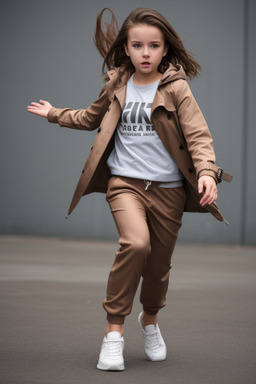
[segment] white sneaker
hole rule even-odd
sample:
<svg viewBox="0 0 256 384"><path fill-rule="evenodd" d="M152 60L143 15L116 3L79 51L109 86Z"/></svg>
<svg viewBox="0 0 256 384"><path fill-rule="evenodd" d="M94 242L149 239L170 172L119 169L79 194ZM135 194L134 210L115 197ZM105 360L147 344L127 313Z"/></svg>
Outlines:
<svg viewBox="0 0 256 384"><path fill-rule="evenodd" d="M162 361L166 359L167 351L166 346L161 334L158 324L156 326L154 325L150 325L143 327L141 321L141 319L143 312L141 312L138 318L138 322L144 337L144 349L145 353L149 360L154 361Z"/></svg>
<svg viewBox="0 0 256 384"><path fill-rule="evenodd" d="M124 339L119 332L110 332L104 337L98 362L97 368L101 370L107 370L120 371L125 369L124 364L123 354L124 344Z"/></svg>

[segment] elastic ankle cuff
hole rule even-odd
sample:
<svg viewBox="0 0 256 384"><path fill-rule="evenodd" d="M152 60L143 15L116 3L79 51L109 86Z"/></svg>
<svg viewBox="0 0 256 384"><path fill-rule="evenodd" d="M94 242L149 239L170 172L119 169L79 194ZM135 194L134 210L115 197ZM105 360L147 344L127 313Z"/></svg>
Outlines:
<svg viewBox="0 0 256 384"><path fill-rule="evenodd" d="M121 316L115 315L107 314L107 321L112 324L116 324L120 325L124 324L125 318L125 316Z"/></svg>
<svg viewBox="0 0 256 384"><path fill-rule="evenodd" d="M160 309L149 307L144 307L143 305L143 310L146 314L151 315L157 315L157 314L159 310Z"/></svg>

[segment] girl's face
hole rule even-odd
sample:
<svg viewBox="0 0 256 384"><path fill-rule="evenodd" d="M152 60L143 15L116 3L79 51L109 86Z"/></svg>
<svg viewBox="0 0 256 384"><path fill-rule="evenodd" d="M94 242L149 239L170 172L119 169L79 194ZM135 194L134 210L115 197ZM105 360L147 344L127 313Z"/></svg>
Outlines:
<svg viewBox="0 0 256 384"><path fill-rule="evenodd" d="M163 34L161 30L157 27L145 24L139 24L131 27L128 32L127 45L124 46L127 56L129 56L135 68L135 76L137 76L137 80L141 79L145 79L147 81L156 81L159 77L158 67L161 62L163 57L167 54L168 48L165 43Z"/></svg>

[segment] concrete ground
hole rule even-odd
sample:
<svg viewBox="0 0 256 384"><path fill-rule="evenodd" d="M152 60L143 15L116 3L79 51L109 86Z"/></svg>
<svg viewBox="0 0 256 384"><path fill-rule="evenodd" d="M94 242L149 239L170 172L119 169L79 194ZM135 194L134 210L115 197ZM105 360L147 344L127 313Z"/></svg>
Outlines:
<svg viewBox="0 0 256 384"><path fill-rule="evenodd" d="M0 328L1 332L0 357L0 384L90 384L140 383L205 384L256 384L256 248L231 246L177 245L173 261L167 306L159 315L159 323L168 348L168 356L166 362L152 363L144 357L142 337L137 325L137 316L140 310L139 298L137 294L132 314L126 319L125 334L125 372L98 372L96 365L105 327L105 313L100 305L104 297L107 278L117 244L110 242L95 242L37 238L1 236L0 241Z"/></svg>

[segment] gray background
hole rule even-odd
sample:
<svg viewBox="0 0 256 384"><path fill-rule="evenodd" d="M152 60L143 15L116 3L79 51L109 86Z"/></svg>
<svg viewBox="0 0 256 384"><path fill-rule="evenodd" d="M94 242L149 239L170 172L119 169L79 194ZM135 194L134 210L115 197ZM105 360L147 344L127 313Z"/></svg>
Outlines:
<svg viewBox="0 0 256 384"><path fill-rule="evenodd" d="M256 59L255 44L256 28L255 24L256 4L255 0L200 0L138 1L132 0L128 2L97 0L91 2L83 0L19 1L9 0L1 3L1 128L0 151L1 183L0 196L1 200L0 233L5 234L62 236L79 238L110 239L116 238L117 234L104 195L96 194L83 198L69 220L64 219L78 179L96 133L74 131L49 124L47 120L27 113L26 107L30 102L42 99L49 100L55 107L85 108L96 99L103 85L103 80L100 76L102 61L93 44L93 35L97 13L104 7L111 6L117 17L120 25L131 10L139 6L155 8L163 13L180 35L186 48L196 55L203 68L201 76L190 84L208 123L214 139L218 165L235 176L232 185L224 182L219 186L218 205L231 226L227 227L214 219L209 215L185 214L183 227L180 233L180 241L231 244L256 244L255 203L255 150L254 107L256 83L254 66Z"/></svg>

